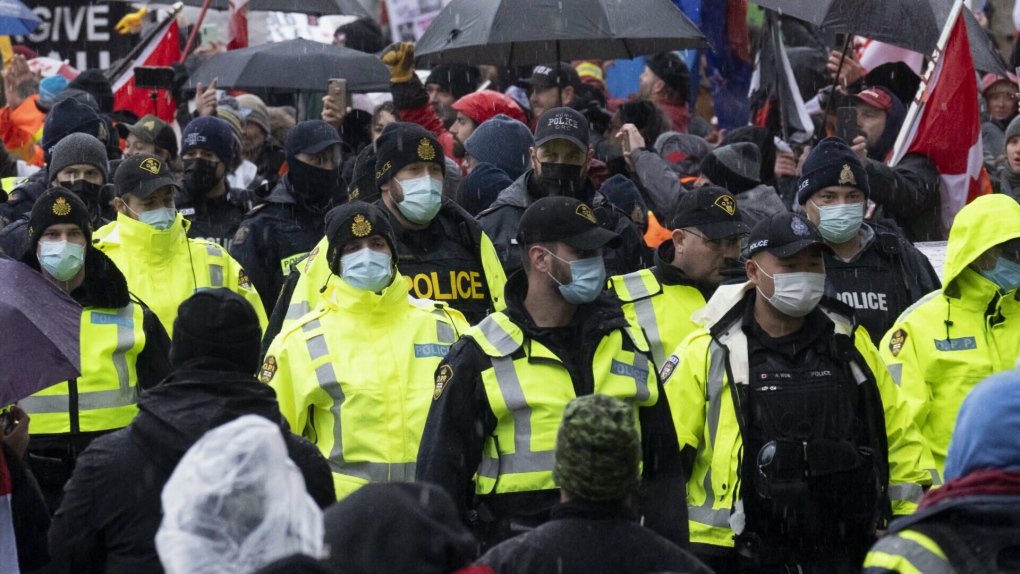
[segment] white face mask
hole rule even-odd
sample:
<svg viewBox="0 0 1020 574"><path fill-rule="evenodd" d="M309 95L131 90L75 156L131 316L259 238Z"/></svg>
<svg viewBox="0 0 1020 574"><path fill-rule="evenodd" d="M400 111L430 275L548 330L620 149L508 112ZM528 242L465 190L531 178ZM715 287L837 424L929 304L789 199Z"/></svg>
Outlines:
<svg viewBox="0 0 1020 574"><path fill-rule="evenodd" d="M344 281L357 288L377 293L386 288L392 281L392 257L388 254L376 251L366 247L358 251L341 256L341 276Z"/></svg>
<svg viewBox="0 0 1020 574"><path fill-rule="evenodd" d="M765 295L758 286L758 293L780 312L790 317L803 317L810 313L818 304L824 293L826 277L824 273L807 272L777 273L773 276L766 273L755 263L761 273L773 280L774 284L774 295L770 298Z"/></svg>
<svg viewBox="0 0 1020 574"><path fill-rule="evenodd" d="M854 203L826 206L819 206L812 201L811 203L819 210L819 222L818 227L821 234L826 241L835 244L845 243L857 235L863 221L863 203Z"/></svg>
<svg viewBox="0 0 1020 574"><path fill-rule="evenodd" d="M403 193L403 201L397 203L397 207L407 219L417 224L424 225L429 223L434 218L441 208L442 199L443 181L435 179L427 175L419 178L405 180L399 182Z"/></svg>

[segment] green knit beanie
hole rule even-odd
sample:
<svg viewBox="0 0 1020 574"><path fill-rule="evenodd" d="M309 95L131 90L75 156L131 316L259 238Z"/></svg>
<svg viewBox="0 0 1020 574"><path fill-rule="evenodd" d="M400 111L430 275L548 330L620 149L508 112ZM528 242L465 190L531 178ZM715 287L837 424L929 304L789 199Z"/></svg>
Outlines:
<svg viewBox="0 0 1020 574"><path fill-rule="evenodd" d="M595 501L606 501L620 499L636 491L640 483L641 442L633 407L618 399L603 394L593 394L574 399L566 406L557 439L555 463L553 477L558 486L583 499Z"/></svg>

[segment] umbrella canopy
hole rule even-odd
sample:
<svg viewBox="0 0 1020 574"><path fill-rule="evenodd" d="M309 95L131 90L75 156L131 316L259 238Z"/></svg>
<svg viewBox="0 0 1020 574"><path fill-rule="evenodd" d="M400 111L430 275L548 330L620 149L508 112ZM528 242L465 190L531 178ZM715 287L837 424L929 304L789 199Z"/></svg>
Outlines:
<svg viewBox="0 0 1020 574"><path fill-rule="evenodd" d="M562 60L591 59L629 59L642 55L668 51L708 47L708 42L696 26L669 0L454 0L436 16L415 47L418 63L428 65L445 63L486 64L509 66L542 64Z"/></svg>
<svg viewBox="0 0 1020 574"><path fill-rule="evenodd" d="M42 21L35 15L33 11L24 4L18 0L0 0L0 35L12 36L17 35L27 35L33 33Z"/></svg>
<svg viewBox="0 0 1020 574"><path fill-rule="evenodd" d="M188 87L194 87L200 82L207 86L215 78L219 78L218 87L245 90L270 89L283 92L313 90L325 91L329 80L333 78L348 79L348 91L359 92L390 91L390 77L388 69L376 56L339 46L302 39L297 39L267 44L217 54L201 65L190 78Z"/></svg>
<svg viewBox="0 0 1020 574"><path fill-rule="evenodd" d="M777 11L781 15L786 15L801 19L832 32L854 34L928 55L934 50L955 0L750 0L763 7ZM1005 73L1006 67L969 10L965 10L972 55L977 69L988 72Z"/></svg>
<svg viewBox="0 0 1020 574"><path fill-rule="evenodd" d="M0 323L3 327L0 333L0 356L4 357L4 368L0 370L0 406L13 403L52 385L80 376L80 324L82 307L62 291L50 283L38 272L19 262L0 257Z"/></svg>
<svg viewBox="0 0 1020 574"><path fill-rule="evenodd" d="M364 8L358 0L249 0L248 7L249 11L278 11L319 15L344 15L357 16L361 18L371 18L371 14ZM210 0L210 9L225 11L229 9L229 0ZM180 0L185 6L200 7L204 6L204 0ZM169 0L139 0L144 3L169 3ZM140 2L137 0L116 0L126 2Z"/></svg>

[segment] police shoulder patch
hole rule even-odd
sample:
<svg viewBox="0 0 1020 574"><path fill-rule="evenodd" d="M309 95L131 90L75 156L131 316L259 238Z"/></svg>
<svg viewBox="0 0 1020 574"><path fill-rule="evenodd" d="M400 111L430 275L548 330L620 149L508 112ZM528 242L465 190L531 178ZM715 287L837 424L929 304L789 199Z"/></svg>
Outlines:
<svg viewBox="0 0 1020 574"><path fill-rule="evenodd" d="M446 364L441 365L436 375L433 399L438 400L446 387L450 382L454 374L453 368Z"/></svg>
<svg viewBox="0 0 1020 574"><path fill-rule="evenodd" d="M269 384L275 375L278 368L276 358L272 355L268 355L265 360L258 377L260 382L267 384Z"/></svg>
<svg viewBox="0 0 1020 574"><path fill-rule="evenodd" d="M901 351L904 344L908 336L907 332L902 329L898 329L890 336L889 347L890 353L895 357L897 357Z"/></svg>
<svg viewBox="0 0 1020 574"><path fill-rule="evenodd" d="M253 288L250 280L246 273L243 269L240 269L238 276L238 286L251 292Z"/></svg>
<svg viewBox="0 0 1020 574"><path fill-rule="evenodd" d="M679 363L679 357L675 355L670 355L663 366L660 372L660 378L663 383L667 382L672 375Z"/></svg>

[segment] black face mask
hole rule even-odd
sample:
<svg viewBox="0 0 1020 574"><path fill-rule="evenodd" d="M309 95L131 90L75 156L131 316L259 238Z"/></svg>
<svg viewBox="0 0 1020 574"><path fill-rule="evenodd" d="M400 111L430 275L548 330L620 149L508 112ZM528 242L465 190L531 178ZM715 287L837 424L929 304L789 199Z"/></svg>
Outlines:
<svg viewBox="0 0 1020 574"><path fill-rule="evenodd" d="M210 192L219 183L222 178L216 175L219 163L220 162L197 158L184 159L184 173L182 182L185 192L193 199L204 195Z"/></svg>
<svg viewBox="0 0 1020 574"><path fill-rule="evenodd" d="M582 175L582 165L541 162L541 177L538 181L539 186L547 196L564 196L574 198L582 201L586 201L584 181Z"/></svg>
<svg viewBox="0 0 1020 574"><path fill-rule="evenodd" d="M303 200L309 208L320 209L330 204L342 201L341 194L343 188L340 169L329 170L312 166L294 157L288 159L288 178L293 191L299 200Z"/></svg>
<svg viewBox="0 0 1020 574"><path fill-rule="evenodd" d="M94 216L98 215L103 204L108 201L105 184L97 184L81 179L72 182L59 182L59 186L76 194L86 205L90 213Z"/></svg>

